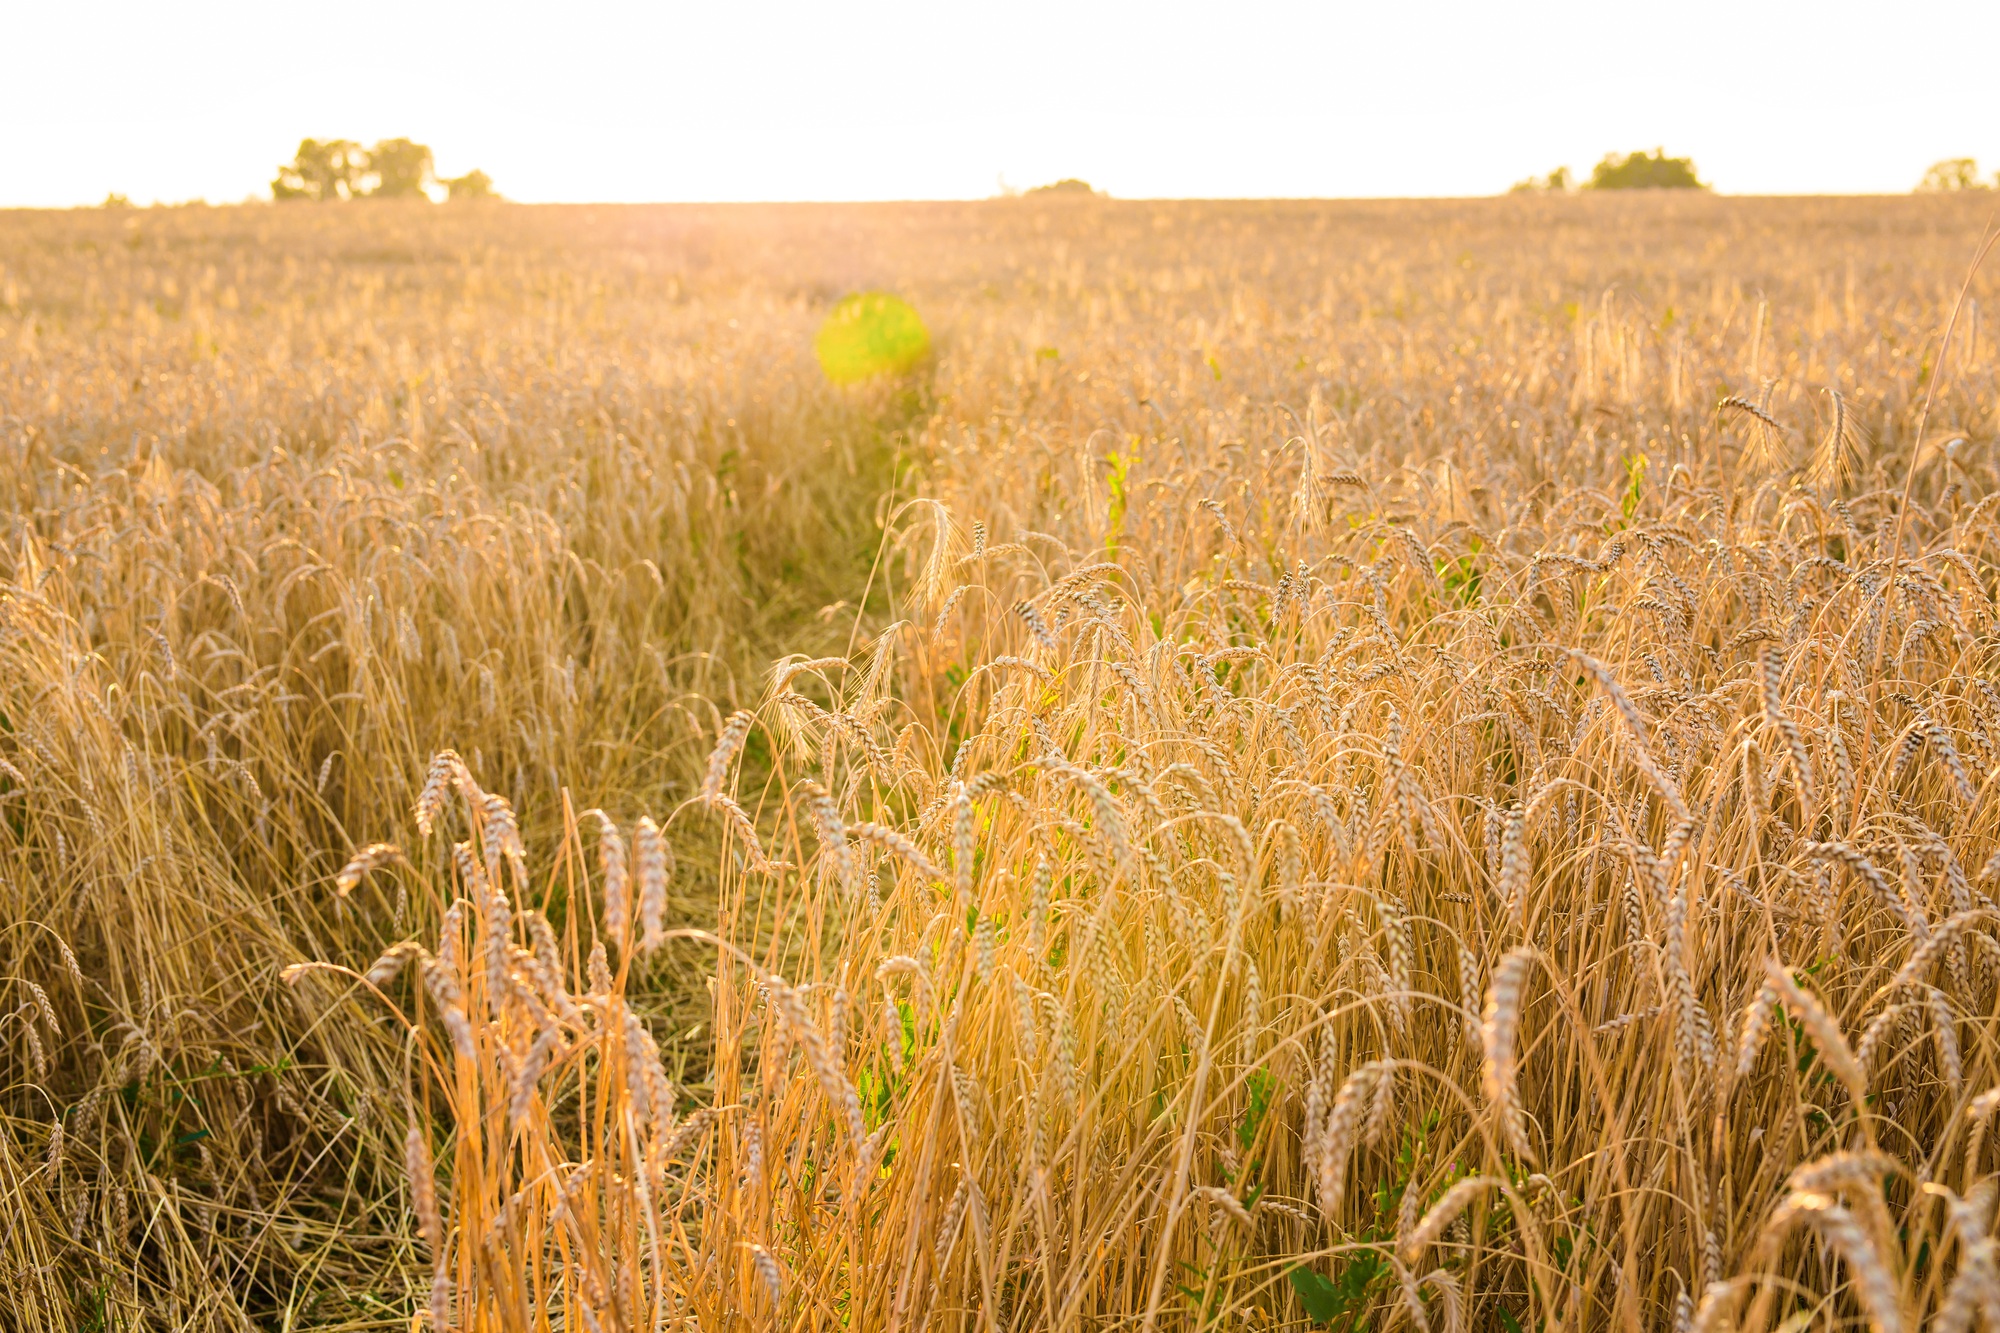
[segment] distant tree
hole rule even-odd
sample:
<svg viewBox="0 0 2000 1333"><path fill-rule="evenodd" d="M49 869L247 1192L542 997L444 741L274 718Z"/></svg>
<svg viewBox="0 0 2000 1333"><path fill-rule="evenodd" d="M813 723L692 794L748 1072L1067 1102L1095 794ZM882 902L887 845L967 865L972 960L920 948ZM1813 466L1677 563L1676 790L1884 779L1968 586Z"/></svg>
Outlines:
<svg viewBox="0 0 2000 1333"><path fill-rule="evenodd" d="M341 139L322 140L302 139L293 161L280 167L271 187L274 198L281 201L298 200L322 201L355 197L359 193L363 175L368 169L367 155L356 142Z"/></svg>
<svg viewBox="0 0 2000 1333"><path fill-rule="evenodd" d="M1708 189L1698 176L1690 158L1667 158L1662 148L1656 148L1652 154L1633 153L1621 158L1616 154L1608 154L1593 170L1591 178L1581 188L1593 190L1670 188L1675 189Z"/></svg>
<svg viewBox="0 0 2000 1333"><path fill-rule="evenodd" d="M459 177L446 179L441 182L447 189L449 199L454 201L498 198L490 177L481 170L475 169Z"/></svg>
<svg viewBox="0 0 2000 1333"><path fill-rule="evenodd" d="M367 171L372 180L367 196L377 198L427 198L424 188L434 180L434 157L430 147L403 138L379 141L366 154Z"/></svg>
<svg viewBox="0 0 2000 1333"><path fill-rule="evenodd" d="M1575 188L1569 167L1563 166L1553 170L1545 177L1529 177L1510 186L1510 193L1556 192L1565 193Z"/></svg>
<svg viewBox="0 0 2000 1333"><path fill-rule="evenodd" d="M1976 159L1967 157L1939 161L1929 166L1915 190L1921 193L1941 193L1983 189L1987 188L1980 179Z"/></svg>
<svg viewBox="0 0 2000 1333"><path fill-rule="evenodd" d="M1030 188L1026 193L1032 195L1063 194L1093 195L1098 192L1084 180L1073 178L1065 178L1055 182Z"/></svg>
<svg viewBox="0 0 2000 1333"><path fill-rule="evenodd" d="M110 192L99 207L109 210L115 210L128 209L132 207L130 199L126 195L116 192Z"/></svg>
<svg viewBox="0 0 2000 1333"><path fill-rule="evenodd" d="M453 199L496 197L490 177L478 169L451 180L436 177L433 151L429 146L404 138L385 139L364 150L357 142L339 139L303 139L293 161L280 167L271 187L274 199L323 201L359 198L429 199L435 187L442 186Z"/></svg>

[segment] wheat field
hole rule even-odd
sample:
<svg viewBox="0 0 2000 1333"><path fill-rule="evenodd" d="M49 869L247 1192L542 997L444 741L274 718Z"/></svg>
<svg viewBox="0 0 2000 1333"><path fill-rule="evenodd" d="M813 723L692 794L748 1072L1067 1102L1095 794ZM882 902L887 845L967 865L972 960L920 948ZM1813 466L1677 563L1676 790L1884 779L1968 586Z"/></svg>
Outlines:
<svg viewBox="0 0 2000 1333"><path fill-rule="evenodd" d="M0 1119L0 1324L25 1329L1421 1329L2000 1329L1994 1113L2000 1106L1999 381L1977 199L1738 200L1701 195L1418 202L1152 203L1064 197L943 205L567 208L376 204L0 214ZM813 360L813 335L844 294L893 291L929 322L933 353L914 371L841 388Z"/></svg>

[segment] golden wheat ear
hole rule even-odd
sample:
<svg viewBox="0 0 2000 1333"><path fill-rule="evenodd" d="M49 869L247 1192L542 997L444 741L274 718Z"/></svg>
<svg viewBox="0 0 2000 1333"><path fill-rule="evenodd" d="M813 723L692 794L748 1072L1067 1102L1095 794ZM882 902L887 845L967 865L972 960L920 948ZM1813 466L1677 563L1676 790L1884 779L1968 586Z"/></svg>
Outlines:
<svg viewBox="0 0 2000 1333"><path fill-rule="evenodd" d="M1827 432L1814 451L1807 473L1808 482L1823 490L1837 492L1850 486L1859 475L1865 460L1865 435L1850 414L1845 398L1836 390L1829 388L1826 392L1832 404L1832 415Z"/></svg>
<svg viewBox="0 0 2000 1333"><path fill-rule="evenodd" d="M1739 395L1732 394L1721 399L1717 410L1719 415L1747 417L1752 425L1741 457L1741 467L1754 474L1767 472L1789 461L1789 447L1782 424L1761 404Z"/></svg>

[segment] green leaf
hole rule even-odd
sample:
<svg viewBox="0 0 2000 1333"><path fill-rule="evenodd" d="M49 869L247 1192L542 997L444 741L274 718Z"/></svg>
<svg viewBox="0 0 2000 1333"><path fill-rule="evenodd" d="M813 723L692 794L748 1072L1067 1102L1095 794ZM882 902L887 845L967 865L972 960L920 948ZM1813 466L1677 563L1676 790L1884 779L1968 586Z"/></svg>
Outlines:
<svg viewBox="0 0 2000 1333"><path fill-rule="evenodd" d="M1628 456L1622 460L1627 472L1628 486L1621 503L1621 512L1628 523L1632 520L1641 502L1644 481L1649 461L1644 453Z"/></svg>
<svg viewBox="0 0 2000 1333"><path fill-rule="evenodd" d="M1368 1303L1370 1291L1387 1268L1383 1255L1373 1249L1364 1249L1353 1253L1338 1269L1338 1277L1331 1280L1302 1265L1289 1270L1288 1276L1308 1314L1317 1324L1333 1327L1336 1320L1344 1320L1340 1327L1359 1333L1366 1329L1365 1321L1356 1322Z"/></svg>
<svg viewBox="0 0 2000 1333"><path fill-rule="evenodd" d="M1346 1299L1339 1287L1318 1272L1302 1265L1290 1270L1288 1276L1308 1316L1317 1324L1329 1326L1346 1311Z"/></svg>
<svg viewBox="0 0 2000 1333"><path fill-rule="evenodd" d="M1242 1150L1250 1151L1262 1121L1268 1113L1277 1079L1268 1070L1258 1069L1251 1072L1245 1081L1250 1100L1243 1119L1235 1127L1235 1135Z"/></svg>

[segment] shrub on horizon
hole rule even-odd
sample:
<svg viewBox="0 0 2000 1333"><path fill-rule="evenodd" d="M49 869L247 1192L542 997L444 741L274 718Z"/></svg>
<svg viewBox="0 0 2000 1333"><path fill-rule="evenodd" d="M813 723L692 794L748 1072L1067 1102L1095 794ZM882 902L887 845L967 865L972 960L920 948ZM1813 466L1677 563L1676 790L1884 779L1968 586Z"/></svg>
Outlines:
<svg viewBox="0 0 2000 1333"><path fill-rule="evenodd" d="M1591 177L1581 188L1592 190L1635 189L1709 189L1700 179L1690 158L1667 158L1663 149L1657 147L1651 154L1635 152L1621 158L1615 153L1607 154L1593 170Z"/></svg>
<svg viewBox="0 0 2000 1333"><path fill-rule="evenodd" d="M1057 181L1039 186L1033 187L1025 192L1029 195L1074 195L1095 196L1100 193L1086 181L1076 178L1064 178Z"/></svg>
<svg viewBox="0 0 2000 1333"><path fill-rule="evenodd" d="M1951 193L1990 188L1980 178L1977 160L1969 157L1940 160L1931 165L1915 188L1915 193ZM1996 173L1996 182L2000 182L2000 173Z"/></svg>
<svg viewBox="0 0 2000 1333"><path fill-rule="evenodd" d="M1559 166L1543 177L1530 177L1515 183L1508 191L1512 194L1535 193L1567 193L1576 188L1570 170L1567 166Z"/></svg>

